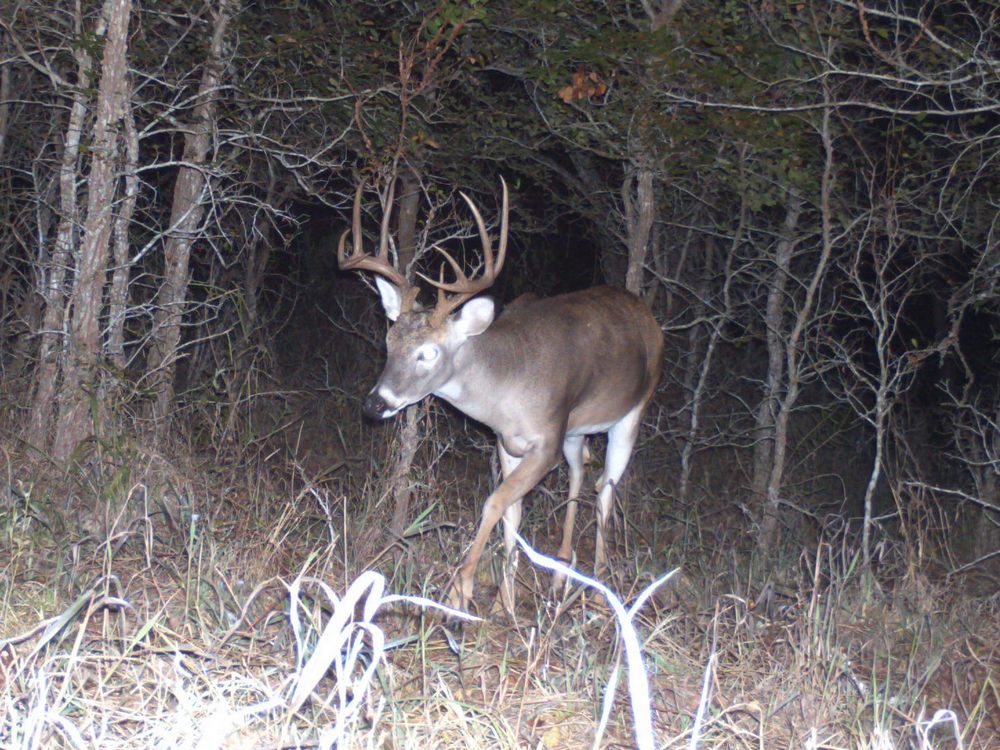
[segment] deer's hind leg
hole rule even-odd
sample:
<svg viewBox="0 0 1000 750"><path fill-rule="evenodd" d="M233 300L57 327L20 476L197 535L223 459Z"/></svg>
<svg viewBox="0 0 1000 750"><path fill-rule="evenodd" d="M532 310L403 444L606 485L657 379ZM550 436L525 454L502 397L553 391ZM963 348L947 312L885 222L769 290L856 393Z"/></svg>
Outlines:
<svg viewBox="0 0 1000 750"><path fill-rule="evenodd" d="M632 410L608 430L608 441L604 472L597 484L598 493L597 504L597 525L594 570L599 575L605 570L607 563L607 526L613 504L615 490L629 462L637 438L642 416L646 405L645 401Z"/></svg>
<svg viewBox="0 0 1000 750"><path fill-rule="evenodd" d="M569 473L569 490L565 516L563 524L562 538L558 554L559 559L568 564L572 564L574 526L578 508L578 498L583 481L586 444L586 435L567 435L563 442L563 453L568 465ZM553 573L550 592L553 597L557 596L565 581L565 576L559 573Z"/></svg>

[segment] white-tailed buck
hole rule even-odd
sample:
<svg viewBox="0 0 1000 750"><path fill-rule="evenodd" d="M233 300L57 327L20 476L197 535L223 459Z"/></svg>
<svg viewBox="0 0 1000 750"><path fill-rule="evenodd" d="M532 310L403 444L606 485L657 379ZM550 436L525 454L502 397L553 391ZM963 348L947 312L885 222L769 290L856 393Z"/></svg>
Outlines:
<svg viewBox="0 0 1000 750"><path fill-rule="evenodd" d="M478 531L452 585L450 604L465 609L473 594L475 570L492 529L502 517L507 558L511 561L524 498L565 455L569 468L569 498L559 555L569 560L583 468L586 435L604 432L608 435L607 456L598 488L595 570L602 572L606 563L606 528L613 501L613 491L627 466L644 412L658 383L663 347L662 331L645 303L624 290L603 286L543 299L527 297L518 300L496 319L493 299L474 296L490 287L503 266L508 234L508 193L504 182L499 244L495 255L489 234L476 205L463 193L477 225L483 249L483 269L478 278L469 279L452 256L438 248L457 278L452 283L423 278L439 290L436 307L426 310L417 300L418 291L388 259L388 213L392 204L391 188L376 255L362 251L361 204L363 184L356 189L352 226L339 240L338 259L341 269L373 271L384 308L392 324L387 335L387 361L381 377L364 401L363 411L370 417L387 418L433 393L496 432L503 480L485 502ZM348 256L345 247L348 234L353 236L353 251Z"/></svg>

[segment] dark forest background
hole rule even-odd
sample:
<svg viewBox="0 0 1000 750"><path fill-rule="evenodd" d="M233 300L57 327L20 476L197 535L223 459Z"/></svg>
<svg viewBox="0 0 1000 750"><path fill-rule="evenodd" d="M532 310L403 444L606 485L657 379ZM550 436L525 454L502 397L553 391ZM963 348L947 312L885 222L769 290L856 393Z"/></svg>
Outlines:
<svg viewBox="0 0 1000 750"><path fill-rule="evenodd" d="M364 225L371 241L387 211L400 266L436 277L441 242L475 268L476 230L456 192L469 192L495 228L502 176L511 190L509 258L492 294L506 304L522 293L552 294L603 283L626 287L649 303L667 338L664 378L647 418L618 513L620 554L639 554L642 571L699 558L702 571L750 560L769 608L789 581L815 577L805 560L836 544L870 587L930 579L971 597L996 595L1000 561L1000 222L1000 10L989 2L705 2L701 0L428 2L45 2L6 0L0 19L0 418L12 506L29 501L66 538L104 534L136 503L135 485L177 520L205 481L216 488L199 512L233 519L231 533L266 536L289 509L256 496L261 485L289 487L307 539L328 509L320 496L351 504L354 566L386 565L384 546L445 519L471 529L494 468L488 434L439 404L417 406L384 427L361 422L360 403L383 363L385 321L376 296L357 274L338 273L335 249L360 181L366 181ZM462 534L415 563L434 587L446 582L441 560L459 552ZM524 525L544 549L559 523L542 514ZM561 477L553 474L541 495L562 496ZM394 205L382 205L395 179Z"/></svg>

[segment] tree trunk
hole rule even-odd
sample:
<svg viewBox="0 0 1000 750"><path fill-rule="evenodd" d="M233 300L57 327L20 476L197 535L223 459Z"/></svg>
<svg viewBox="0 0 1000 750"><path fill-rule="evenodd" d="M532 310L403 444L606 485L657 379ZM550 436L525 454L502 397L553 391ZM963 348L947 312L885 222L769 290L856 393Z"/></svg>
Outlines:
<svg viewBox="0 0 1000 750"><path fill-rule="evenodd" d="M408 526L413 489L413 483L411 474L413 461L420 442L420 424L426 410L426 405L422 402L412 406L406 410L397 438L398 444L389 476L389 490L393 499L393 513L390 530L399 537ZM406 170L400 178L399 209L397 224L398 252L398 266L412 283L413 277L413 264L416 253L416 226L418 210L422 193L419 180L412 171Z"/></svg>
<svg viewBox="0 0 1000 750"><path fill-rule="evenodd" d="M653 171L645 166L637 169L635 173L627 176L622 191L627 227L628 261L625 277L625 288L637 296L642 296L645 263L651 231L655 220L655 192L653 186ZM635 183L635 195L633 199L631 184Z"/></svg>
<svg viewBox="0 0 1000 750"><path fill-rule="evenodd" d="M691 460L700 430L701 406L717 340L725 321L721 320L716 323L709 322L707 338L702 352L702 328L700 324L691 326L688 331L688 343L682 379L682 391L689 400L687 432L681 452L681 468L678 486L678 503L682 509L687 507L692 467ZM696 321L705 317L710 284L714 277L714 262L717 249L713 237L707 237L705 241L702 266L699 280L694 290L694 300L690 318Z"/></svg>
<svg viewBox="0 0 1000 750"><path fill-rule="evenodd" d="M59 399L60 414L53 445L53 457L59 463L66 463L77 444L100 425L92 425L89 407L90 397L98 376L97 367L101 351L99 322L108 267L107 262L116 184L116 159L117 124L123 115L127 65L126 56L132 0L108 0L105 6L107 36L103 53L100 82L98 87L91 152L91 166L87 184L88 195L86 217L76 265L76 281L70 301L71 309L68 344Z"/></svg>
<svg viewBox="0 0 1000 750"><path fill-rule="evenodd" d="M124 194L113 229L114 263L109 299L109 330L106 350L110 361L119 371L124 371L126 364L124 345L124 323L127 311L128 285L130 274L130 253L129 230L138 194L138 173L139 145L133 114L127 111L124 118L124 143L125 149Z"/></svg>
<svg viewBox="0 0 1000 750"><path fill-rule="evenodd" d="M47 264L39 261L35 263L33 270L33 288L27 291L20 303L18 314L21 325L15 335L8 364L4 376L11 383L18 383L24 373L37 364L38 333L43 329L42 322L46 311L45 302L45 285L46 271L52 272ZM55 219L54 206L58 203L59 180L58 172L35 175L34 182L36 201L34 235L37 242L37 256L40 260L46 257L46 247ZM32 378L29 387L29 397L36 381Z"/></svg>
<svg viewBox="0 0 1000 750"><path fill-rule="evenodd" d="M888 415L887 389L883 380L879 385L876 394L876 400L874 411L875 453L869 475L869 480L866 486L863 501L863 510L864 514L862 532L862 567L867 572L871 571L871 533L874 522L873 508L875 494L881 477L886 437L886 423Z"/></svg>
<svg viewBox="0 0 1000 750"><path fill-rule="evenodd" d="M421 186L417 175L407 169L400 178L399 201L399 210L397 224L397 244L399 269L411 283L414 276L412 267L416 254L416 228L418 211L422 194Z"/></svg>
<svg viewBox="0 0 1000 750"><path fill-rule="evenodd" d="M832 237L832 219L830 203L834 154L830 124L831 107L823 111L820 133L824 148L824 170L821 178L820 209L822 242L819 257L810 277L790 331L782 345L786 374L783 395L771 403L778 406L773 431L773 449L770 474L767 482L766 499L757 548L762 552L773 550L778 541L780 515L781 491L784 483L791 413L795 408L805 366L802 362L802 341L813 319L813 312L819 288L825 276L834 245ZM803 205L803 198L790 191L789 207L778 251L778 263L786 277L795 241L794 236ZM829 91L824 92L829 102Z"/></svg>
<svg viewBox="0 0 1000 750"><path fill-rule="evenodd" d="M206 181L204 168L216 117L216 100L223 67L223 42L229 19L229 0L219 0L211 43L197 97L190 131L186 133L181 166L176 179L171 208L170 226L164 248L164 278L159 290L148 365L154 397L153 414L159 441L165 437L174 405L174 380L188 292L190 251L203 219Z"/></svg>
<svg viewBox="0 0 1000 750"><path fill-rule="evenodd" d="M79 84L74 90L62 151L58 180L60 217L53 249L47 261L43 260L38 270L39 292L45 307L41 323L38 362L35 372L35 386L25 438L27 442L40 450L45 450L48 445L50 428L55 410L61 352L64 348L64 325L66 282L70 259L74 257L77 239L78 209L76 188L81 136L88 109L90 81L93 61L83 45L76 47L78 66L77 73ZM103 36L106 27L102 18L94 35Z"/></svg>
<svg viewBox="0 0 1000 750"><path fill-rule="evenodd" d="M981 433L981 441L975 446L973 455L975 463L970 466L979 499L994 509L1000 507L1000 434L988 428ZM993 574L1000 572L1000 559L995 556L1000 547L1000 513L987 507L978 507L971 510L979 517L974 534L973 549L976 558L990 558L984 570ZM993 425L1000 424L1000 402L998 402L990 416Z"/></svg>
<svg viewBox="0 0 1000 750"><path fill-rule="evenodd" d="M13 66L5 63L0 69L0 163L3 163L9 131L9 119L11 96L11 70ZM0 29L0 47L6 58L6 45L2 43L4 39L4 32Z"/></svg>
<svg viewBox="0 0 1000 750"><path fill-rule="evenodd" d="M681 453L681 472L679 482L678 499L681 507L686 507L689 499L691 479L693 451L700 437L700 422L702 406L706 397L715 354L733 307L731 290L734 278L733 263L743 236L745 214L741 213L738 227L726 253L723 269L723 286L721 296L721 309L710 326L704 353L698 356L697 326L692 327L689 340L690 361L684 374L685 392L691 392L691 405L689 410L687 435ZM696 320L705 314L706 301L709 297L709 288L716 275L713 259L717 251L715 240L709 236L705 241L705 262L702 281L696 293L698 307L691 316Z"/></svg>
<svg viewBox="0 0 1000 750"><path fill-rule="evenodd" d="M802 207L802 200L790 194L782 234L776 247L773 269L769 282L765 318L768 367L765 379L765 392L756 412L751 495L755 506L763 510L762 526L768 528L767 533L762 528L761 539L766 535L771 536L776 528L776 519L768 511L768 486L774 464L776 423L785 383L785 334L784 325L787 287L789 279L789 271L794 245L794 237Z"/></svg>

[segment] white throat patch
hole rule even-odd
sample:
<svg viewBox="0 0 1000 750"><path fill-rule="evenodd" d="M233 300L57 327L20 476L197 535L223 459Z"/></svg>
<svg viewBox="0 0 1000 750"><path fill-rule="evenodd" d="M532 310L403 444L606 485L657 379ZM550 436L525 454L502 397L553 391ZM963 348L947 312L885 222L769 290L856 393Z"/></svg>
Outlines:
<svg viewBox="0 0 1000 750"><path fill-rule="evenodd" d="M434 391L434 395L450 401L454 401L461 398L463 391L461 384L451 379L438 389Z"/></svg>

